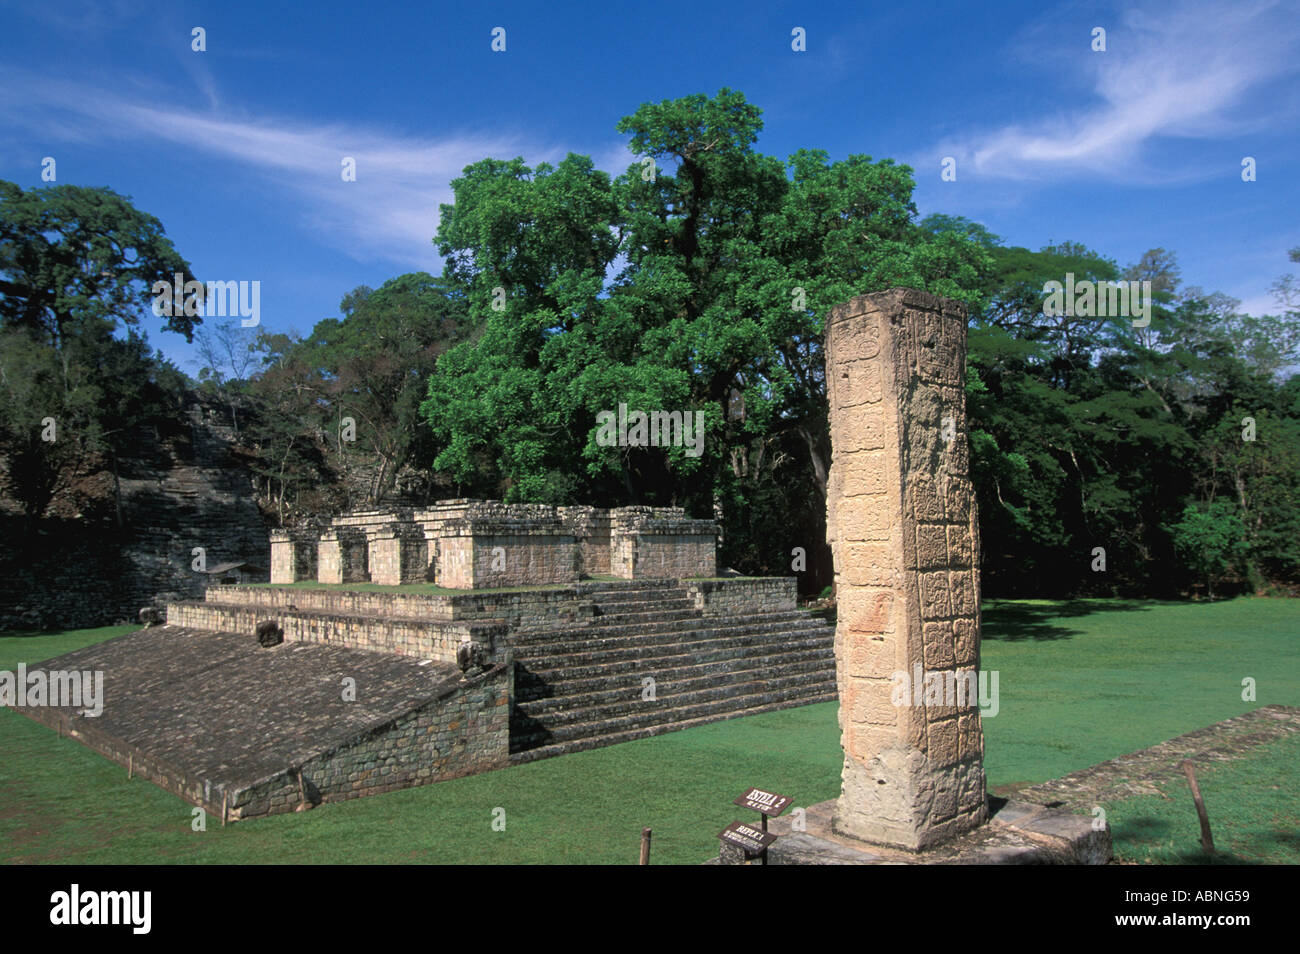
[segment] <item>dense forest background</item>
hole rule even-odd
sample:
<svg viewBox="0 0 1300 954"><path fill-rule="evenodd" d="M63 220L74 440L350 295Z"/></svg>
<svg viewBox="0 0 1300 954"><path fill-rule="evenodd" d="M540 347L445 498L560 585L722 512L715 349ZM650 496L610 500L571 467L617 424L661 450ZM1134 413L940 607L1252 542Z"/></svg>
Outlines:
<svg viewBox="0 0 1300 954"><path fill-rule="evenodd" d="M967 398L973 473L980 509L985 595L1294 593L1300 579L1300 288L1280 260L1275 315L1242 315L1238 302L1189 283L1172 251L1157 247L1123 265L1076 241L1019 249L962 217L916 214L911 169L890 161L803 149L784 161L755 151L761 112L736 92L644 105L617 125L641 160L613 179L584 155L530 168L522 159L487 159L465 168L431 233L445 264L443 275L409 274L343 294L339 312L302 337L176 311L163 330L197 341L204 369L192 380L152 349L141 331L156 281L195 277L157 220L107 188L0 186L0 508L34 526L56 518L120 525L119 474L125 462L175 427L193 390L220 404L255 479L256 501L271 525L362 506L466 496L557 503L676 505L722 521L721 563L746 573L799 575L806 594L830 585L824 494L830 458L820 332L829 308L855 295L901 285L960 299L970 310ZM601 447L596 414L618 409L701 411L706 432L700 457L680 447ZM1150 281L1155 302L1146 328L1125 317L1044 314L1045 283Z"/></svg>

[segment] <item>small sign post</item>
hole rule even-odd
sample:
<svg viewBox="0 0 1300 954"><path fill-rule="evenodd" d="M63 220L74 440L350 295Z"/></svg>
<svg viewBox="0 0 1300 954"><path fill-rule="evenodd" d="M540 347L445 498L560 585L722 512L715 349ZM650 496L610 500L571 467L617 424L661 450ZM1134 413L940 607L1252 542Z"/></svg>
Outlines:
<svg viewBox="0 0 1300 954"><path fill-rule="evenodd" d="M737 821L732 823L719 834L719 838L723 841L741 848L749 855L762 855L766 864L766 848L775 841L777 836L744 822Z"/></svg>
<svg viewBox="0 0 1300 954"><path fill-rule="evenodd" d="M759 854L762 866L768 864L767 848L775 841L777 836L768 834L768 818L780 816L793 801L790 797L752 787L732 802L759 812L761 816L761 828L756 830L744 823L735 822L718 836L723 840L743 848L750 854Z"/></svg>

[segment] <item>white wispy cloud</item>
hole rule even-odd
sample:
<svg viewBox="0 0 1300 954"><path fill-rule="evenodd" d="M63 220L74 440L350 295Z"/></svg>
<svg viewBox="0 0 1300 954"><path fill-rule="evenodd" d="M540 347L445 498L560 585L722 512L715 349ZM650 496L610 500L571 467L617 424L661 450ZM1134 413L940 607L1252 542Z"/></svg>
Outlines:
<svg viewBox="0 0 1300 954"><path fill-rule="evenodd" d="M161 153L170 148L191 156L228 160L287 199L305 232L361 261L388 261L407 267L437 270L440 262L431 240L437 229L439 205L453 200L450 184L467 165L487 157L508 158L522 155L530 165L561 160L568 150L523 133L482 134L453 132L443 136L402 135L344 122L323 122L274 116L241 116L228 109L187 109L166 105L161 91L144 90L131 98L32 76L20 76L0 93L0 105L11 124L24 125L43 136L91 144L127 141ZM631 160L623 145L607 143L596 150L594 161L617 176ZM341 175L344 156L356 161L356 182L344 182ZM204 90L207 101L217 103L216 90Z"/></svg>
<svg viewBox="0 0 1300 954"><path fill-rule="evenodd" d="M1012 54L1047 71L1044 82L1057 84L1070 107L950 138L936 147L936 154L956 156L959 166L985 176L1032 179L1074 172L1150 183L1184 181L1209 173L1207 169L1143 167L1144 147L1179 138L1213 140L1264 129L1277 120L1278 98L1267 95L1268 86L1297 71L1300 31L1296 31L1296 7L1293 3L1259 2L1251 3L1167 3L1126 10L1111 16L1089 13L1090 20L1107 29L1107 52L1092 52L1077 9L1054 12L1022 32L1012 44Z"/></svg>

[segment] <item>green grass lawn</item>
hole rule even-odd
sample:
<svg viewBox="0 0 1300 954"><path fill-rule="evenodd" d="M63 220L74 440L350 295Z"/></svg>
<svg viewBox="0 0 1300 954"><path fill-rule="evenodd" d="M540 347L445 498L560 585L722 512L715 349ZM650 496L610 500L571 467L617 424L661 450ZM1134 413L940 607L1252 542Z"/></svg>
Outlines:
<svg viewBox="0 0 1300 954"><path fill-rule="evenodd" d="M1300 600L1246 598L1218 603L1178 603L1118 600L992 602L985 606L981 668L999 671L1000 710L996 718L985 718L986 766L990 787L1044 781L1153 744L1267 704L1300 705ZM1243 678L1256 680L1256 701L1243 701Z"/></svg>
<svg viewBox="0 0 1300 954"><path fill-rule="evenodd" d="M635 863L641 827L654 829L654 863L698 863L716 851L716 832L744 813L729 802L752 784L791 794L803 806L838 795L840 762L835 704L823 704L735 720L396 793L323 806L308 812L192 832L191 806L139 779L127 781L124 769L16 714L0 710L0 861L78 863L421 862L537 863L548 862ZM999 714L985 720L989 787L1047 780L1266 704L1300 705L1300 601L1243 599L1213 605L1141 601L1006 602L986 605L983 668L999 671ZM1296 827L1296 741L1286 740L1259 749L1249 758L1204 769L1199 775L1224 860L1300 861ZM1166 863L1196 860L1197 822L1185 790L1107 805L1121 859ZM50 635L0 635L0 669L37 661L132 629L117 628ZM1257 680L1257 700L1243 702L1241 680ZM505 808L505 831L493 831L493 809Z"/></svg>
<svg viewBox="0 0 1300 954"><path fill-rule="evenodd" d="M1130 798L1105 805L1119 862L1145 864L1300 864L1300 737L1292 735L1258 747L1250 757L1226 763L1214 763L1197 768L1197 778L1212 829L1215 853L1207 854L1201 850L1199 822L1188 783L1181 776L1159 786L1161 794Z"/></svg>

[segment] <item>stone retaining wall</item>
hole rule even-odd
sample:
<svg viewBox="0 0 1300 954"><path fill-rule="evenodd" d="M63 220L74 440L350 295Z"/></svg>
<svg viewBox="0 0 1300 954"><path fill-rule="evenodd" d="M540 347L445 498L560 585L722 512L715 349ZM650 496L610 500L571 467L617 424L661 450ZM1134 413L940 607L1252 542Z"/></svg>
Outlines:
<svg viewBox="0 0 1300 954"><path fill-rule="evenodd" d="M334 801L387 792L507 767L509 759L509 701L512 690L512 666L500 665L466 682L451 681L440 695L390 723L372 728L365 734L326 753L315 755L302 764L233 794L227 817L237 820L292 811L302 802L297 771L302 775L301 791L311 802Z"/></svg>
<svg viewBox="0 0 1300 954"><path fill-rule="evenodd" d="M458 647L465 641L479 642L494 659L504 650L507 627L497 621L485 619L456 621L421 620L400 617L340 614L310 610L288 610L287 604L275 607L251 605L245 606L198 603L180 603L168 605L167 620L170 625L222 632L244 633L252 637L259 623L272 619L281 628L285 640L316 643L392 653L454 664Z"/></svg>
<svg viewBox="0 0 1300 954"><path fill-rule="evenodd" d="M357 616L395 617L432 622L500 621L513 629L547 630L569 627L594 617L594 594L629 585L603 582L583 582L550 588L453 594L387 592L383 591L247 585L212 586L206 593L206 602L244 606L264 618L292 607L305 611ZM697 607L707 615L750 615L770 611L786 611L796 608L796 580L792 577L732 578L681 581ZM197 604L171 604L168 620L182 626L185 608Z"/></svg>
<svg viewBox="0 0 1300 954"><path fill-rule="evenodd" d="M309 611L362 616L393 616L441 622L499 619L514 627L545 628L566 625L593 616L592 602L585 583L550 589L453 594L384 592L379 590L362 590L236 585L209 588L205 597L208 602L261 607L263 612L291 607Z"/></svg>
<svg viewBox="0 0 1300 954"><path fill-rule="evenodd" d="M55 707L29 707L17 711L77 740L123 766L129 765L134 776L155 784L207 812L209 825L221 825L223 808L227 822L293 811L305 800L313 804L386 792L506 767L509 762L509 702L513 688L513 665L497 664L480 675L463 680L458 676L447 680L432 697L396 719L375 726L328 751L311 754L302 764L251 784L225 791L97 728L86 718L71 718Z"/></svg>
<svg viewBox="0 0 1300 954"><path fill-rule="evenodd" d="M131 775L148 781L194 805L204 807L210 815L214 813L212 798L213 790L205 787L202 780L179 769L153 755L95 727L92 720L82 717L71 717L59 708L47 706L32 706L13 710L46 726L62 735L75 739L115 762L129 769ZM220 790L216 790L215 814L219 821L221 796Z"/></svg>

